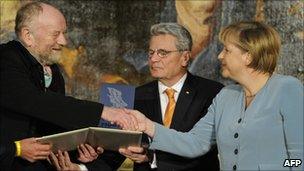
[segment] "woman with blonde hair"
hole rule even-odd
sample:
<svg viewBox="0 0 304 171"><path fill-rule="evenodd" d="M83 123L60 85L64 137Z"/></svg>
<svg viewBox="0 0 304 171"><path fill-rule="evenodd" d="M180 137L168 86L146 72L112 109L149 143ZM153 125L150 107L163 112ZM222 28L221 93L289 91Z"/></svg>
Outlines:
<svg viewBox="0 0 304 171"><path fill-rule="evenodd" d="M152 137L152 142L150 148L164 151L187 157L196 157L208 152L212 144L216 143L218 148L221 170L290 170L283 164L290 159L299 159L303 161L303 84L297 79L290 76L286 76L274 73L280 50L280 39L278 33L271 27L259 22L241 22L227 26L222 30L219 37L224 46L223 50L218 57L222 65L221 73L225 77L234 80L238 84L227 86L216 96L208 110L206 116L199 121L189 132L184 133L169 129L146 118L137 111L128 111L136 117L139 123L139 129ZM290 169L303 170L303 163L299 166Z"/></svg>

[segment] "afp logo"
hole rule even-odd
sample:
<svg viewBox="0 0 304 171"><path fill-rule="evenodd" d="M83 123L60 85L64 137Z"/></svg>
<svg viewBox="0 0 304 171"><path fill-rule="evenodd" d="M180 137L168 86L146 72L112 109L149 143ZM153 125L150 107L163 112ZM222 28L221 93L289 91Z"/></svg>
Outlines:
<svg viewBox="0 0 304 171"><path fill-rule="evenodd" d="M286 167L297 167L301 165L302 163L301 159L285 159L283 166Z"/></svg>

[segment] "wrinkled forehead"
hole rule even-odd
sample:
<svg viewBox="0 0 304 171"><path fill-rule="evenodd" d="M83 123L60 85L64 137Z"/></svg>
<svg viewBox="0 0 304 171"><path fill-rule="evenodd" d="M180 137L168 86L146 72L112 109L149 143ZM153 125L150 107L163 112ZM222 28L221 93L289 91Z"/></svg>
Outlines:
<svg viewBox="0 0 304 171"><path fill-rule="evenodd" d="M45 4L42 5L43 10L42 11L37 18L37 21L40 23L51 26L59 26L62 28L60 29L65 29L66 25L66 21L65 18L61 12L57 9L49 5Z"/></svg>
<svg viewBox="0 0 304 171"><path fill-rule="evenodd" d="M178 39L174 36L170 34L159 34L157 35L151 36L150 40L149 41L149 46L153 46L158 45L156 46L167 48L165 47L176 48L177 40Z"/></svg>

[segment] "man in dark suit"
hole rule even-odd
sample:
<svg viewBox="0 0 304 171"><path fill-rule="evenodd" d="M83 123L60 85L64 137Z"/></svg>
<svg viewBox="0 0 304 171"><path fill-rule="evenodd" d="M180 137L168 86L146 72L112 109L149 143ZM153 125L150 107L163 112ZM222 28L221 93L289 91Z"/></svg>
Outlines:
<svg viewBox="0 0 304 171"><path fill-rule="evenodd" d="M190 130L200 118L204 117L212 100L221 89L223 85L217 82L206 79L193 75L186 70L190 59L190 53L192 45L192 39L190 34L185 28L178 24L174 23L160 23L151 27L151 37L149 47L149 64L151 75L157 79L136 89L135 104L135 109L145 114L151 120L162 124L176 130L186 132ZM135 162L134 166L134 170L151 170L153 168L159 171L180 170L219 170L217 155L217 150L215 149L200 157L191 159L160 151L150 151L146 154L144 148L132 147L125 149L120 149L120 153L131 159ZM169 89L173 92L170 96Z"/></svg>
<svg viewBox="0 0 304 171"><path fill-rule="evenodd" d="M101 118L115 122L123 127L134 127L131 122L131 116L124 114L123 110L105 107L102 104L73 98L65 96L64 80L56 64L58 61L62 47L66 44L65 34L66 30L66 22L64 17L60 11L52 6L44 3L34 2L26 5L17 11L15 30L18 40L11 41L5 44L0 45L0 142L0 170L44 170L51 169L49 164L45 160L50 153L50 147L40 148L40 144L33 138L31 142L33 146L28 146L25 140L21 140L31 137L38 137L45 135L91 126L96 126ZM25 152L29 147L33 148ZM91 165L87 165L89 169Z"/></svg>

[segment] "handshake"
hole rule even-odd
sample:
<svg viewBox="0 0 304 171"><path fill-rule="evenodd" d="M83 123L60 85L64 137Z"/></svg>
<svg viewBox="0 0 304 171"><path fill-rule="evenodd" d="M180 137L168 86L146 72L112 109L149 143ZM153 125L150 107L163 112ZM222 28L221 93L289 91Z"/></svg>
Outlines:
<svg viewBox="0 0 304 171"><path fill-rule="evenodd" d="M143 114L136 110L107 107L105 106L102 113L101 118L102 118L121 127L122 129L127 130L139 131L143 132L147 134L151 137L153 137L154 131L154 125L152 121L147 118Z"/></svg>
<svg viewBox="0 0 304 171"><path fill-rule="evenodd" d="M104 150L100 147L94 148L88 144L82 144L77 147L78 155L78 159L82 164L78 164L71 162L70 157L67 151L59 151L55 154L51 151L51 145L39 143L35 138L29 138L19 141L20 153L20 157L29 161L34 162L38 160L42 160L46 159L51 164L58 170L83 170L84 165L83 164L94 161L98 156L102 154ZM120 127L125 130L140 131L146 133L148 136L153 137L154 131L154 123L138 111L134 110L108 107L104 106L103 110L101 114L101 118L119 126ZM121 154L137 163L140 163L148 161L148 158L146 154L146 150L142 147L133 147L132 146L125 148L119 148L120 155Z"/></svg>

